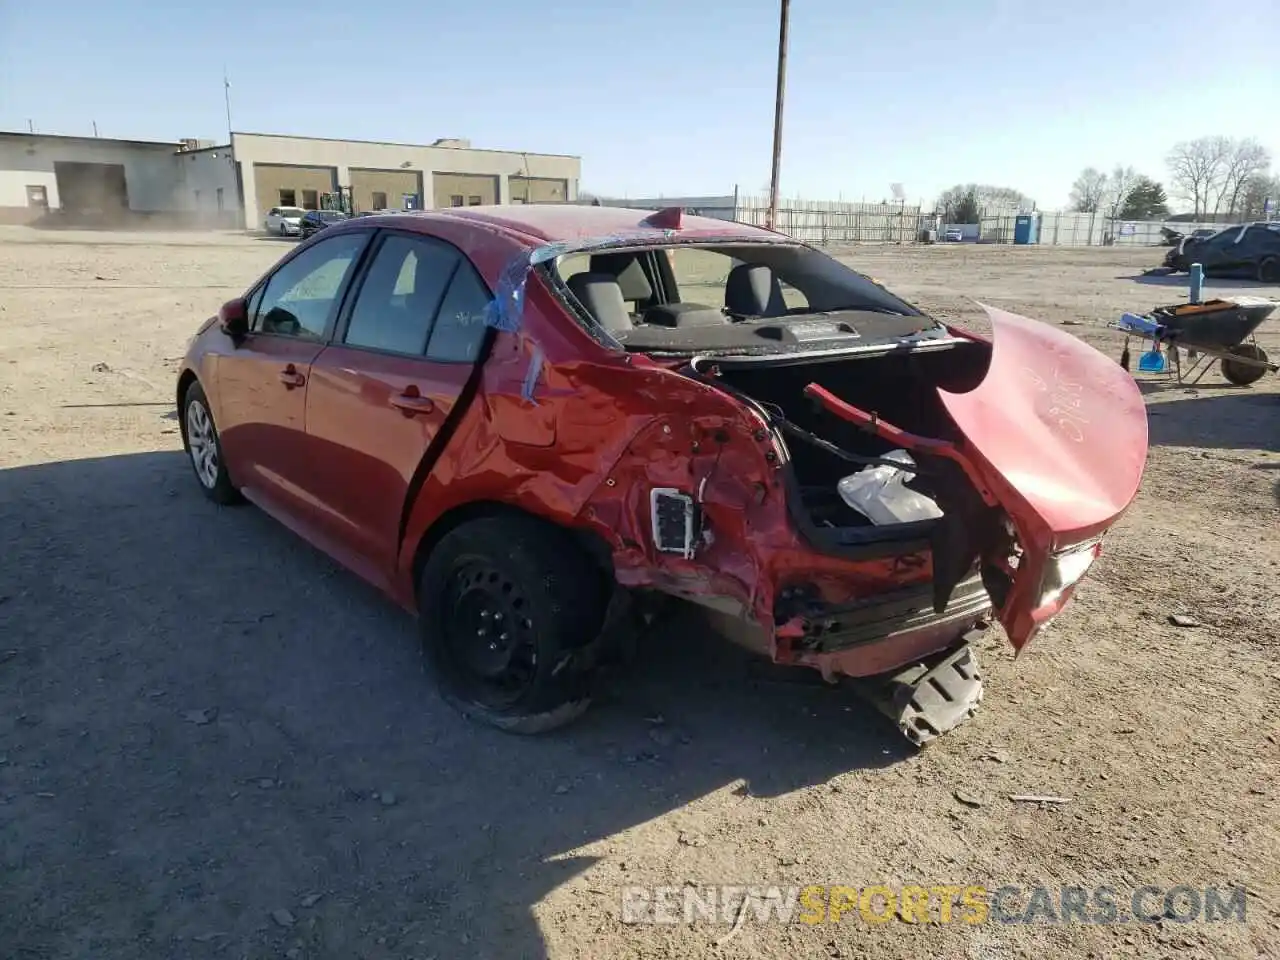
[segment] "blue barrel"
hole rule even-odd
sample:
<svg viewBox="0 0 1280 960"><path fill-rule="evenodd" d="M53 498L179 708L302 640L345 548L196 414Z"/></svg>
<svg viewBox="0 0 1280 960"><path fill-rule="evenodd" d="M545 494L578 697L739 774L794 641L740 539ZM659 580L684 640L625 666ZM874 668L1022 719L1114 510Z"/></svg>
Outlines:
<svg viewBox="0 0 1280 960"><path fill-rule="evenodd" d="M1020 214L1015 218L1014 239L1014 244L1038 244L1038 235L1039 217L1034 214Z"/></svg>

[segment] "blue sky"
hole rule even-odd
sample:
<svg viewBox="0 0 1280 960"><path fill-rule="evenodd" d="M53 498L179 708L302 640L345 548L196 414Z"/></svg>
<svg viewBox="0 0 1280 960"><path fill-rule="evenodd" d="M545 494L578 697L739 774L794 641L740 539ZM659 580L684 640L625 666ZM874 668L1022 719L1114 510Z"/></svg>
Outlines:
<svg viewBox="0 0 1280 960"><path fill-rule="evenodd" d="M464 136L478 146L581 155L584 189L629 196L762 192L769 178L778 18L777 0L649 0L645 3L385 0L366 5L332 0L230 0L186 5L65 0L56 5L0 0L0 129L91 135L145 139L224 138L223 64L230 75L233 125L236 130L407 142ZM977 181L1017 187L1048 209L1063 205L1081 167L1126 163L1165 179L1164 155L1175 141L1208 134L1258 137L1280 161L1280 64L1273 45L1280 32L1280 1L1231 0L1216 18L1205 0L1077 0L1062 4L1024 0L793 0L782 184L786 196L880 200L900 181L910 198L929 200L955 181Z"/></svg>

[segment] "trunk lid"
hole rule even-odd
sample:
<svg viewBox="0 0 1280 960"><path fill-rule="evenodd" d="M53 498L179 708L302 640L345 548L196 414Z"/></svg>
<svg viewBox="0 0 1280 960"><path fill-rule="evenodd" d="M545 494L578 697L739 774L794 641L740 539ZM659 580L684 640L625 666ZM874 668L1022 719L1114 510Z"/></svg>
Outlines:
<svg viewBox="0 0 1280 960"><path fill-rule="evenodd" d="M976 388L960 394L939 390L940 400L963 437L958 447L1013 523L1022 551L1015 568L1005 568L1009 586L1003 598L997 598L999 616L1015 648L1022 649L1043 623L1058 612L1100 549L1100 536L1119 518L1135 497L1145 468L1149 427L1142 395L1133 379L1122 367L1076 337L1047 324L984 305L993 327L992 355L988 371Z"/></svg>
<svg viewBox="0 0 1280 960"><path fill-rule="evenodd" d="M1077 338L1044 323L985 306L993 328L990 362L982 379L965 393L936 388L941 403L959 433L953 441L912 434L839 398L815 382L803 392L835 414L897 446L951 463L954 471L945 516L934 539L935 608L940 611L958 580L978 560L995 609L1015 649L1022 649L1046 621L1059 612L1101 549L1101 536L1132 502L1144 471L1148 441L1145 405L1136 383L1123 368ZM954 335L982 339L954 329Z"/></svg>

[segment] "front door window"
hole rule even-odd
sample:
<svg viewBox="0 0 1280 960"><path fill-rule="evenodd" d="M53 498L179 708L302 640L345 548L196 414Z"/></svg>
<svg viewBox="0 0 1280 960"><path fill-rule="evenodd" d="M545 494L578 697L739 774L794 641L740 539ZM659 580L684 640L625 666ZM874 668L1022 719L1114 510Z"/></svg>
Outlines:
<svg viewBox="0 0 1280 960"><path fill-rule="evenodd" d="M368 237L363 233L351 233L323 240L287 262L268 280L251 318L252 328L255 332L314 340L324 339L332 319L338 295Z"/></svg>

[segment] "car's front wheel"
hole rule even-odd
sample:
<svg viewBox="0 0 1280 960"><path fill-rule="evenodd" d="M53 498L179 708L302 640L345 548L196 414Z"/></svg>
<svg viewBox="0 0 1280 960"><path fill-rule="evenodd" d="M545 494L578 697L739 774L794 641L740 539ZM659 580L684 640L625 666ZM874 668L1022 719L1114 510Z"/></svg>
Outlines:
<svg viewBox="0 0 1280 960"><path fill-rule="evenodd" d="M224 505L240 502L241 497L231 481L223 455L220 440L206 395L198 382L193 382L183 395L182 432L185 448L202 491L214 502Z"/></svg>
<svg viewBox="0 0 1280 960"><path fill-rule="evenodd" d="M512 733L534 734L560 727L583 713L590 704L594 646L602 630L610 587L604 575L564 531L532 518L512 514L472 520L448 532L431 551L418 582L423 655L445 699L464 714Z"/></svg>

